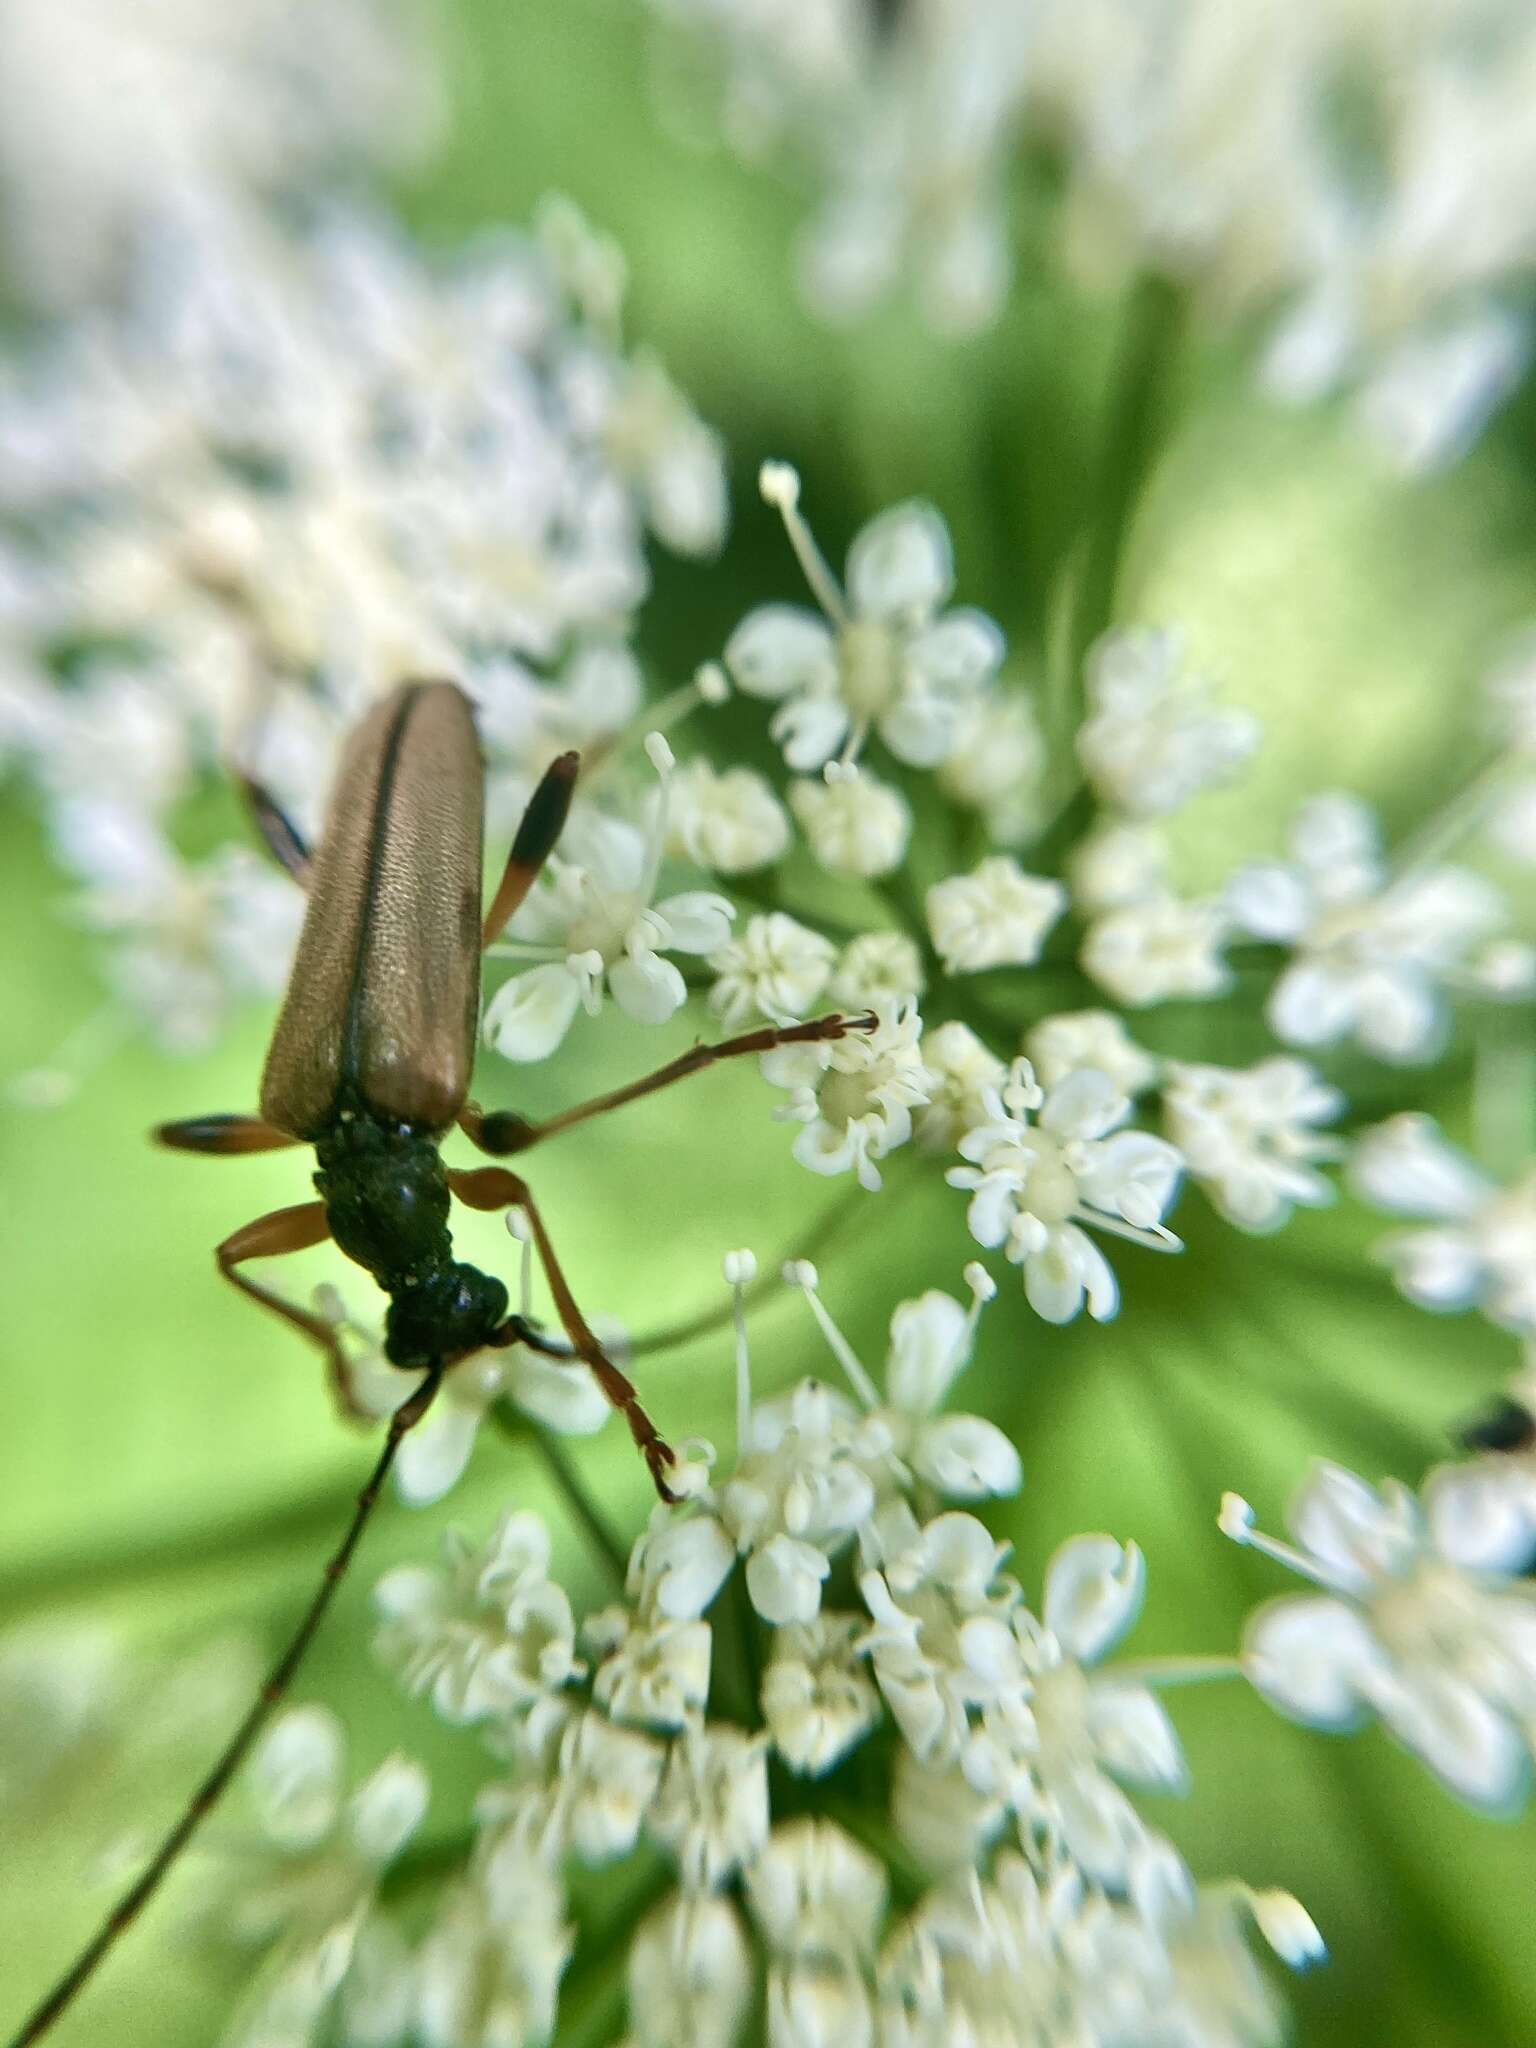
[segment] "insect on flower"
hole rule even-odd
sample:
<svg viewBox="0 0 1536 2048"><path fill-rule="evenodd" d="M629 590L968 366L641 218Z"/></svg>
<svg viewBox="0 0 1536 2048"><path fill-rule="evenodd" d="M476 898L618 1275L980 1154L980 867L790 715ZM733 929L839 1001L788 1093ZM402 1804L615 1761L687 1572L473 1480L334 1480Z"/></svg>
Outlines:
<svg viewBox="0 0 1536 2048"><path fill-rule="evenodd" d="M502 1159L724 1059L871 1027L874 1019L834 1015L695 1047L644 1078L535 1124L510 1111L486 1112L467 1098L479 1015L481 954L524 900L560 836L580 769L576 753L560 755L533 791L490 908L482 918L483 763L469 701L452 682L407 682L364 716L344 746L321 840L313 855L264 787L241 780L266 846L307 893L308 905L295 963L262 1076L259 1115L210 1115L160 1127L157 1139L178 1150L228 1155L312 1144L318 1199L274 1212L237 1230L217 1247L218 1269L241 1291L300 1330L323 1351L340 1405L355 1412L339 1338L329 1322L247 1277L244 1264L333 1241L390 1296L384 1351L391 1364L422 1377L392 1416L380 1454L302 1622L234 1736L143 1870L63 1977L23 2025L12 2048L41 2038L149 1898L234 1774L290 1683L358 1542L405 1434L422 1418L454 1363L484 1348L520 1343L584 1361L626 1423L664 1500L673 1457L625 1375L611 1362L577 1306L526 1182L502 1165L463 1171L445 1166L438 1145L455 1123L482 1152ZM454 1258L448 1223L452 1198L476 1210L522 1211L570 1350L513 1312L502 1281Z"/></svg>

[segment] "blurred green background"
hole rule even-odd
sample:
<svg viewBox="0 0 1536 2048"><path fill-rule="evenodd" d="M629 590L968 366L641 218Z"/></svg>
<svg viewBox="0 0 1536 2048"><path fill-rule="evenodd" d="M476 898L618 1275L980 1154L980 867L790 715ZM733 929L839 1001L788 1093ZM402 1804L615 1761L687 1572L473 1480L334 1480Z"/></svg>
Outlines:
<svg viewBox="0 0 1536 2048"><path fill-rule="evenodd" d="M994 611L1026 666L1039 658L1050 585L1077 528L1120 307L1067 293L1043 243L1000 327L971 344L937 343L897 308L850 335L827 334L801 312L788 277L795 194L661 133L641 86L646 25L637 9L578 0L476 1L450 18L456 115L447 153L404 203L425 237L446 246L486 223L523 223L546 189L567 191L629 255L631 337L651 343L731 447L736 525L718 565L659 564L640 639L659 688L688 674L753 601L798 592L784 542L751 486L765 454L801 465L808 511L834 561L859 523L896 496L932 496L954 529L962 598ZM370 1453L333 1418L309 1353L216 1282L211 1246L238 1223L306 1193L300 1155L208 1162L152 1152L143 1134L156 1120L251 1105L270 1017L251 1013L213 1057L183 1064L131 1047L55 1113L4 1112L0 1335L8 1398L0 1445L1 1621L103 1621L155 1651L242 1636L273 1646L302 1604ZM1193 331L1172 370L1168 440L1132 532L1124 615L1181 622L1226 693L1263 711L1269 739L1248 784L1198 805L1186 849L1191 882L1276 844L1294 798L1326 780L1376 798L1399 826L1420 814L1478 751L1470 690L1498 637L1536 602L1536 410L1518 403L1449 477L1412 490L1379 471L1339 416L1277 413L1249 397L1242 349ZM1049 1329L1027 1314L1008 1275L962 1393L1021 1443L1026 1491L992 1515L1030 1589L1064 1536L1100 1527L1147 1549L1151 1592L1135 1649L1221 1652L1281 1575L1218 1538L1213 1515L1223 1486L1248 1494L1271 1527L1313 1454L1415 1481L1512 1365L1511 1346L1472 1318L1435 1319L1403 1305L1364 1252L1382 1225L1345 1203L1266 1242L1235 1237L1186 1193L1174 1220L1190 1246L1182 1260L1117 1258L1126 1300L1116 1324ZM1376 1733L1341 1744L1296 1732L1235 1686L1177 1696L1196 1789L1155 1812L1201 1872L1294 1888L1330 1941L1332 1964L1291 1988L1300 2039L1320 2044L1536 2042L1535 1824L1475 1821ZM767 1264L800 1247L841 1191L795 1168L755 1075L722 1073L693 1084L694 1100L646 1104L539 1154L534 1181L584 1303L642 1332L717 1303L720 1251L750 1242ZM437 1509L386 1507L299 1686L342 1712L363 1765L399 1745L432 1765L436 1792L424 1839L452 1838L483 1762L471 1738L446 1736L370 1664L368 1587L389 1562L432 1554L448 1522L484 1529L507 1503L550 1504L542 1469L485 1432L466 1482ZM0 1076L40 1063L99 1002L88 939L68 926L28 803L12 792L0 817L7 909L0 937ZM968 1248L960 1205L915 1158L897 1157L886 1189L821 1256L825 1296L874 1363L896 1300L957 1278ZM106 1895L86 1884L103 1814L86 1779L66 1815L23 1815L5 1848L0 2010L16 2012L73 1950ZM240 1975L160 1901L57 2037L61 2044L211 2041ZM730 1344L719 1335L646 1364L645 1392L664 1426L731 1441ZM584 1019L554 1063L528 1074L487 1061L483 1096L540 1113L630 1071L616 1034ZM774 1297L754 1315L754 1357L764 1385L828 1366L802 1302ZM147 1831L161 1825L201 1758L150 1747L112 1800ZM573 1454L615 1524L638 1527L647 1488L619 1430ZM610 2041L620 2025L617 1964L577 1972L566 2040ZM1420 1103L1458 1125L1463 1089L1454 1069L1424 1094L1410 1077L1374 1108ZM1158 1043L1221 1057L1209 1020L1188 1009L1159 1018ZM596 1562L572 1536L562 1565L575 1597L607 1598ZM493 1220L465 1226L469 1256L510 1265L507 1241ZM345 1279L333 1254L313 1253L284 1280ZM761 715L734 707L733 744L761 746ZM687 1019L657 1038L658 1058L694 1033Z"/></svg>

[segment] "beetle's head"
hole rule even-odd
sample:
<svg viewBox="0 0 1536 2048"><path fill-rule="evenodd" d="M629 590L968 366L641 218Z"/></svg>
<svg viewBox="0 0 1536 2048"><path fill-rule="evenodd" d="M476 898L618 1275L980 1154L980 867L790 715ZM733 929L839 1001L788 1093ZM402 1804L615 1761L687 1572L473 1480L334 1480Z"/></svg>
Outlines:
<svg viewBox="0 0 1536 2048"><path fill-rule="evenodd" d="M436 1360L448 1365L482 1347L507 1314L508 1296L504 1283L468 1264L447 1261L441 1268L394 1292L386 1319L385 1354L394 1365L406 1369L423 1369Z"/></svg>

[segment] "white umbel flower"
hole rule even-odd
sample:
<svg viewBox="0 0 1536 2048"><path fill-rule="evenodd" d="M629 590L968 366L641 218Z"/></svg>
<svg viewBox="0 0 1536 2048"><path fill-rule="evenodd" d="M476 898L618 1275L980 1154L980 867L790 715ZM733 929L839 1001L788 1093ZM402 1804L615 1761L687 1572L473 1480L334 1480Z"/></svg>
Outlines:
<svg viewBox="0 0 1536 2048"><path fill-rule="evenodd" d="M1027 1060L1018 1060L1005 1087L985 1094L987 1120L964 1134L958 1147L967 1164L947 1172L949 1184L971 1191L968 1220L972 1236L986 1248L1003 1247L1009 1260L1023 1267L1026 1297L1045 1321L1069 1322L1086 1303L1093 1319L1104 1320L1118 1308L1118 1288L1108 1262L1081 1226L1091 1225L1156 1249L1180 1248L1160 1223L1176 1189L1181 1163L1175 1147L1144 1132L1119 1130L1131 1110L1128 1098L1099 1070L1078 1069L1048 1093L1040 1087Z"/></svg>
<svg viewBox="0 0 1536 2048"><path fill-rule="evenodd" d="M735 1906L724 1898L691 1894L671 1897L642 1921L629 1950L628 1977L630 2028L623 2048L735 2048L750 2003L753 1977L750 1947Z"/></svg>
<svg viewBox="0 0 1536 2048"><path fill-rule="evenodd" d="M1203 900L1187 900L1159 892L1098 917L1088 929L1080 955L1082 967L1112 998L1128 1007L1138 1008L1176 999L1204 999L1223 993L1231 986L1231 975L1221 951L1229 933L1229 921L1219 904Z"/></svg>
<svg viewBox="0 0 1536 2048"><path fill-rule="evenodd" d="M276 1946L264 1986L269 2004L300 1997L311 2025L346 1973L359 1933L367 1922L380 1876L400 1853L424 1816L430 1791L425 1771L405 1758L392 1756L347 1797L345 1739L337 1718L324 1707L308 1706L286 1711L261 1739L252 1760L247 1784L259 1832L238 1862L238 1888L231 1891L228 1920L235 1939L254 1946Z"/></svg>
<svg viewBox="0 0 1536 2048"><path fill-rule="evenodd" d="M777 1826L745 1877L746 1899L757 1925L774 1956L790 1959L840 1958L851 1961L872 1958L887 1901L888 1881L883 1864L842 1829L831 1821L809 1818Z"/></svg>
<svg viewBox="0 0 1536 2048"><path fill-rule="evenodd" d="M1271 992L1267 1014L1276 1035L1293 1046L1325 1045L1350 1036L1381 1059L1407 1063L1431 1058L1446 1032L1443 982L1503 920L1503 904L1489 882L1453 866L1411 867L1394 882L1383 860L1376 822L1368 807L1352 796L1335 793L1316 797L1302 807L1293 826L1290 862L1250 865L1231 880L1225 900L1233 921L1259 938L1291 946L1293 955Z"/></svg>
<svg viewBox="0 0 1536 2048"><path fill-rule="evenodd" d="M930 1077L929 1100L917 1115L917 1140L924 1152L951 1152L966 1130L986 1120L985 1093L1000 1086L1007 1073L1006 1063L990 1051L965 1022L950 1020L923 1036L923 1058Z"/></svg>
<svg viewBox="0 0 1536 2048"><path fill-rule="evenodd" d="M374 1598L384 1622L375 1643L379 1654L412 1693L429 1693L435 1710L450 1722L471 1722L523 1712L582 1673L574 1651L574 1618L567 1594L548 1577L551 1551L548 1529L535 1513L524 1511L506 1514L484 1548L472 1549L459 1531L446 1535L447 1572L409 1565L396 1568L378 1582Z"/></svg>
<svg viewBox="0 0 1536 2048"><path fill-rule="evenodd" d="M761 1057L761 1070L769 1084L790 1090L790 1101L775 1111L776 1118L802 1124L793 1149L795 1158L816 1173L831 1175L854 1169L862 1186L873 1191L882 1185L877 1163L910 1138L913 1111L928 1099L929 1079L922 1057L920 1020L914 1005L879 1006L875 1030L850 1032L842 1038L779 1047Z"/></svg>
<svg viewBox="0 0 1536 2048"><path fill-rule="evenodd" d="M711 1626L702 1619L634 1618L620 1607L595 1616L584 1628L583 1639L597 1661L592 1696L617 1722L669 1732L680 1730L703 1712L709 1693L713 1646Z"/></svg>
<svg viewBox="0 0 1536 2048"><path fill-rule="evenodd" d="M1246 1673L1268 1700L1293 1718L1327 1729L1348 1729L1374 1714L1460 1798L1476 1807L1499 1811L1511 1805L1527 1781L1536 1715L1536 1589L1462 1551L1466 1529L1457 1495L1432 1474L1420 1500L1392 1480L1377 1489L1342 1467L1320 1463L1287 1514L1297 1549L1258 1534L1247 1504L1230 1495L1223 1503L1223 1531L1317 1583L1320 1592L1275 1599L1256 1611L1245 1629L1243 1655Z"/></svg>
<svg viewBox="0 0 1536 2048"><path fill-rule="evenodd" d="M850 1441L855 1456L866 1463L884 1492L889 1490L892 1460L904 1480L908 1471L950 1499L972 1500L1016 1491L1023 1477L1016 1447L995 1424L977 1416L938 1413L953 1383L970 1359L981 1310L996 1294L995 1284L979 1261L967 1266L964 1273L972 1295L969 1309L938 1289L899 1304L892 1314L883 1395L821 1299L814 1267L802 1261L785 1268L786 1280L802 1289L823 1334L866 1413L865 1427Z"/></svg>
<svg viewBox="0 0 1536 2048"><path fill-rule="evenodd" d="M1046 936L1067 907L1067 891L1060 881L1026 874L1011 856L997 855L984 860L970 875L955 875L927 890L927 926L947 972L952 975L1008 965L1027 965L1037 961Z"/></svg>
<svg viewBox="0 0 1536 2048"><path fill-rule="evenodd" d="M1204 1188L1221 1214L1240 1229L1263 1234L1283 1226L1295 1206L1325 1206L1335 1198L1332 1184L1316 1170L1316 1163L1342 1158L1344 1142L1317 1128L1341 1114L1345 1099L1302 1060L1277 1055L1245 1070L1169 1062L1163 1090L1165 1129L1184 1159L1188 1173Z"/></svg>
<svg viewBox="0 0 1536 2048"><path fill-rule="evenodd" d="M1143 1681L1096 1668L1132 1627L1141 1609L1145 1575L1141 1552L1103 1535L1084 1535L1062 1545L1047 1567L1041 1620L1020 1605L986 1635L973 1630L971 1656L992 1680L960 1759L963 1773L975 1792L1002 1803L1063 1848L1076 1866L1098 1882L1121 1889L1147 1831L1121 1785L1165 1791L1183 1790L1188 1780L1177 1736L1159 1700Z"/></svg>
<svg viewBox="0 0 1536 2048"><path fill-rule="evenodd" d="M777 1753L792 1770L817 1777L833 1767L875 1727L880 1713L878 1694L857 1646L866 1624L864 1615L822 1611L810 1622L789 1624L775 1630L771 1655L764 1674L761 1699L763 1717Z"/></svg>
<svg viewBox="0 0 1536 2048"><path fill-rule="evenodd" d="M1165 829L1148 823L1103 822L1075 845L1066 862L1074 904L1085 913L1101 914L1170 895L1171 850Z"/></svg>
<svg viewBox="0 0 1536 2048"><path fill-rule="evenodd" d="M861 769L849 767L820 780L800 779L790 784L789 803L817 862L831 873L870 879L892 872L904 858L911 829L911 812L902 794Z"/></svg>
<svg viewBox="0 0 1536 2048"><path fill-rule="evenodd" d="M768 1736L749 1733L720 1722L686 1730L673 1744L659 1793L648 1815L649 1830L676 1857L682 1887L686 1892L714 1891L761 1852L769 1835L770 1812L767 1773Z"/></svg>
<svg viewBox="0 0 1536 2048"><path fill-rule="evenodd" d="M838 1392L808 1378L786 1395L753 1408L736 1470L720 1491L720 1517L747 1561L746 1588L756 1610L772 1624L807 1623L817 1615L832 1556L846 1547L874 1509L876 1489L867 1467L868 1445L856 1410Z"/></svg>
<svg viewBox="0 0 1536 2048"><path fill-rule="evenodd" d="M708 1008L726 1026L735 1030L757 1015L782 1026L804 1018L825 993L837 953L831 941L783 912L753 915L739 933L710 955L707 963L716 980L708 995Z"/></svg>
<svg viewBox="0 0 1536 2048"><path fill-rule="evenodd" d="M972 609L943 610L954 584L948 530L933 507L913 502L883 513L856 537L849 551L845 594L828 568L798 510L799 478L787 465L772 462L762 470L763 496L779 509L825 619L803 608L778 604L757 609L738 627L726 647L724 661L741 690L779 703L770 727L792 769L815 770L839 754L846 763L855 759L872 728L898 758L914 767L933 767L955 748L964 711L990 690L1003 653L1003 637L993 620Z"/></svg>
<svg viewBox="0 0 1536 2048"><path fill-rule="evenodd" d="M907 1746L925 1766L958 1762L969 1738L971 1712L993 1697L997 1686L993 1643L1018 1597L1017 1585L998 1576L1007 1552L975 1517L958 1512L941 1515L922 1528L905 1507L883 1517L873 1537L884 1558L861 1573L860 1591L871 1618L864 1642L877 1683Z"/></svg>
<svg viewBox="0 0 1536 2048"><path fill-rule="evenodd" d="M448 1897L422 1944L418 1968L418 2022L423 2048L504 2048L511 2042L541 2048L554 2034L560 1985L575 1947L575 1931L566 1918L566 1900L558 1877L532 1857L497 1855Z"/></svg>
<svg viewBox="0 0 1536 2048"><path fill-rule="evenodd" d="M1477 1307L1498 1325L1527 1335L1536 1334L1536 1168L1501 1187L1446 1141L1429 1116L1404 1113L1364 1134L1350 1159L1350 1179L1356 1192L1381 1209L1422 1219L1432 1227L1394 1233L1376 1246L1376 1255L1391 1268L1399 1289L1419 1306L1442 1312Z"/></svg>
<svg viewBox="0 0 1536 2048"><path fill-rule="evenodd" d="M1047 758L1044 738L1029 698L1017 692L976 701L961 716L955 745L937 771L936 780L946 795L980 813L991 841L1005 847L1020 845L1038 831L1041 822L1043 782Z"/></svg>
<svg viewBox="0 0 1536 2048"><path fill-rule="evenodd" d="M552 1697L541 1703L507 1745L521 1769L510 1783L485 1786L475 1802L476 1820L496 1843L495 1854L513 1864L531 1854L553 1868L568 1854L591 1866L607 1864L634 1851L643 1820L656 1794L665 1760L665 1746L652 1736L616 1724L603 1713L573 1706L566 1699Z"/></svg>
<svg viewBox="0 0 1536 2048"><path fill-rule="evenodd" d="M1172 813L1204 789L1230 779L1252 755L1261 737L1257 720L1244 710L1212 706L1208 687L1187 675L1182 637L1173 630L1134 629L1107 634L1090 653L1085 683L1090 714L1076 736L1080 758L1100 799L1133 817L1161 817Z"/></svg>
<svg viewBox="0 0 1536 2048"><path fill-rule="evenodd" d="M605 986L621 1009L635 1022L666 1022L687 1000L683 976L666 952L706 955L719 951L728 938L735 908L722 896L698 890L655 901L666 836L672 757L666 742L653 733L647 747L661 780L661 800L644 835L618 820L605 820L606 830L589 834L583 864L551 856L538 883L512 921L513 938L498 945L496 955L542 962L506 982L486 1007L484 1038L507 1059L532 1063L548 1057L563 1039L579 1008L597 1014Z"/></svg>
<svg viewBox="0 0 1536 2048"><path fill-rule="evenodd" d="M668 850L721 875L748 873L779 861L788 849L791 833L789 817L765 778L748 768L735 767L720 771L700 757L688 761L676 772L671 789Z"/></svg>
<svg viewBox="0 0 1536 2048"><path fill-rule="evenodd" d="M898 1004L921 996L926 985L921 954L915 941L902 931L883 930L862 934L849 942L839 957L828 990L831 1000L849 1013L888 1003Z"/></svg>
<svg viewBox="0 0 1536 2048"><path fill-rule="evenodd" d="M1029 1030L1023 1046L1042 1085L1049 1089L1078 1069L1092 1067L1107 1075L1118 1090L1131 1099L1144 1092L1158 1076L1158 1061L1132 1040L1123 1019L1113 1012L1093 1009L1047 1016Z"/></svg>

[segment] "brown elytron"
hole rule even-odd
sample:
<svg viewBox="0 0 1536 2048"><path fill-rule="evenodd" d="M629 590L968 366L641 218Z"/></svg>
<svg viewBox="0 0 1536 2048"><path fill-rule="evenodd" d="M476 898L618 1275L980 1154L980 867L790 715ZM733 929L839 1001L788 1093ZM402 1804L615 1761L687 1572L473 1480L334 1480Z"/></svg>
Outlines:
<svg viewBox="0 0 1536 2048"><path fill-rule="evenodd" d="M357 726L344 747L310 881L310 907L261 1081L260 1112L270 1125L312 1142L333 1119L344 1078L350 1078L377 1113L436 1132L450 1126L468 1096L480 997L479 951L483 793L481 752L467 700L451 683L409 685L378 704Z"/></svg>
<svg viewBox="0 0 1536 2048"><path fill-rule="evenodd" d="M483 766L470 703L451 682L403 684L361 719L344 747L315 858L269 793L242 777L257 826L273 854L310 896L299 947L262 1078L259 1117L215 1114L161 1127L157 1136L172 1148L228 1156L308 1142L316 1149L315 1200L271 1213L228 1235L215 1251L219 1270L241 1291L306 1335L325 1355L339 1401L350 1403L349 1370L335 1329L318 1314L282 1297L239 1270L248 1260L304 1250L330 1239L373 1275L390 1299L384 1352L401 1370L419 1374L387 1426L385 1443L301 1622L236 1732L140 1874L10 2044L26 2048L50 2029L153 1893L238 1769L288 1688L353 1553L404 1435L428 1409L447 1369L481 1348L520 1342L584 1361L628 1426L664 1499L672 1457L629 1381L605 1353L578 1306L526 1181L504 1168L448 1169L437 1145L454 1122L484 1153L505 1158L727 1058L869 1027L874 1019L832 1016L694 1047L648 1076L535 1125L512 1112L483 1113L468 1097L479 1009L480 955L523 900L560 835L580 764L573 753L552 762L529 802L484 925L480 916ZM566 1342L562 1347L509 1309L504 1283L454 1258L447 1217L453 1197L472 1209L523 1209Z"/></svg>

